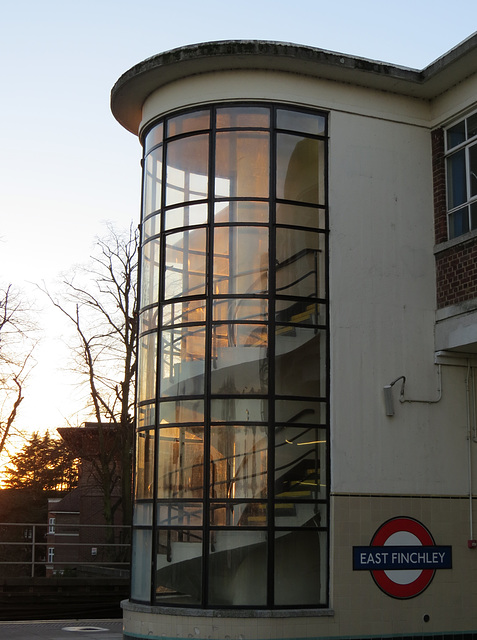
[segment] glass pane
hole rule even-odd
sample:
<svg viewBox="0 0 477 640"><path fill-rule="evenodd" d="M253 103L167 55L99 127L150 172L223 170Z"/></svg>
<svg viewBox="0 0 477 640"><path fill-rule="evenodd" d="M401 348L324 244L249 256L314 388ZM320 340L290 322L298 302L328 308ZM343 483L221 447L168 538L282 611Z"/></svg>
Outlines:
<svg viewBox="0 0 477 640"><path fill-rule="evenodd" d="M161 402L159 405L159 422L161 425L175 423L203 423L204 419L204 405L203 400L176 400L171 402L172 401Z"/></svg>
<svg viewBox="0 0 477 640"><path fill-rule="evenodd" d="M210 494L211 498L241 499L246 498L265 498L267 494L267 466L268 444L268 429L264 426L240 426L225 425L210 427L210 451L211 465Z"/></svg>
<svg viewBox="0 0 477 640"><path fill-rule="evenodd" d="M473 144L475 145L469 147L469 156L470 178L470 196L473 197L477 195L477 144Z"/></svg>
<svg viewBox="0 0 477 640"><path fill-rule="evenodd" d="M146 530L133 529L132 555L131 566L131 597L138 601L150 602L151 594L151 576L152 554L152 531Z"/></svg>
<svg viewBox="0 0 477 640"><path fill-rule="evenodd" d="M232 222L247 223L268 223L269 217L269 204L265 202L231 201L226 202L219 202L215 204L215 224Z"/></svg>
<svg viewBox="0 0 477 640"><path fill-rule="evenodd" d="M293 502L297 500L314 500L326 498L326 455L327 447L325 430L314 427L277 427L275 431L275 495L277 499ZM302 513L297 510L292 526L302 526L309 523L305 520L301 519Z"/></svg>
<svg viewBox="0 0 477 640"><path fill-rule="evenodd" d="M462 149L448 158L447 161L447 190L448 208L451 209L467 201L467 189L465 163L465 149Z"/></svg>
<svg viewBox="0 0 477 640"><path fill-rule="evenodd" d="M165 299L179 296L205 294L206 277L206 228L170 234L166 237L165 274Z"/></svg>
<svg viewBox="0 0 477 640"><path fill-rule="evenodd" d="M276 208L276 220L277 224L281 224L306 227L313 229L325 229L325 212L323 209L308 207L300 205L292 205L277 203Z"/></svg>
<svg viewBox="0 0 477 640"><path fill-rule="evenodd" d="M204 453L203 436L203 427L182 426L180 427L161 427L158 432L157 441L158 448L157 453L158 457L157 476L157 498L162 499L180 499L203 498L203 457Z"/></svg>
<svg viewBox="0 0 477 640"><path fill-rule="evenodd" d="M276 340L275 369L275 377L276 393L281 395L300 396L323 397L326 393L326 331L311 328L297 327L277 327Z"/></svg>
<svg viewBox="0 0 477 640"><path fill-rule="evenodd" d="M154 430L149 430L145 431L138 431L136 439L136 454L135 461L136 467L135 472L135 499L148 499L153 497L154 467Z"/></svg>
<svg viewBox="0 0 477 640"><path fill-rule="evenodd" d="M241 131L237 132L218 133L216 145L215 192L216 197L268 197L269 193L269 134L265 132L258 132Z"/></svg>
<svg viewBox="0 0 477 640"><path fill-rule="evenodd" d="M134 504L133 521L134 525L144 525L152 526L153 520L152 521L153 509L153 503L151 502L143 503L145 502L137 502Z"/></svg>
<svg viewBox="0 0 477 640"><path fill-rule="evenodd" d="M206 300L192 300L190 301L182 301L164 305L163 310L163 326L171 325L195 323L205 323L206 317Z"/></svg>
<svg viewBox="0 0 477 640"><path fill-rule="evenodd" d="M203 522L203 507L201 502L190 503L179 501L172 503L156 503L157 515L157 526L202 526Z"/></svg>
<svg viewBox="0 0 477 640"><path fill-rule="evenodd" d="M467 118L467 138L469 139L477 135L477 113L476 113Z"/></svg>
<svg viewBox="0 0 477 640"><path fill-rule="evenodd" d="M267 566L267 537L265 531L229 531L223 530L211 532L211 540L209 552L209 601L210 605L249 606L266 606Z"/></svg>
<svg viewBox="0 0 477 640"><path fill-rule="evenodd" d="M237 107L217 108L217 128L249 128L257 127L268 128L270 123L269 112L268 108L252 106L241 106Z"/></svg>
<svg viewBox="0 0 477 640"><path fill-rule="evenodd" d="M138 428L149 426L153 426L155 423L155 404L149 404L137 407L137 424Z"/></svg>
<svg viewBox="0 0 477 640"><path fill-rule="evenodd" d="M143 217L161 208L162 180L162 153L163 151L162 146L154 150L146 157L145 164Z"/></svg>
<svg viewBox="0 0 477 640"><path fill-rule="evenodd" d="M142 253L141 280L141 308L158 301L159 292L160 258L160 240L157 238L148 242L143 246Z"/></svg>
<svg viewBox="0 0 477 640"><path fill-rule="evenodd" d="M310 400L276 400L275 405L276 423L307 424L326 424L326 406L325 402L314 402Z"/></svg>
<svg viewBox="0 0 477 640"><path fill-rule="evenodd" d="M158 314L159 312L158 307L154 307L145 310L140 313L139 320L139 336L145 332L158 328Z"/></svg>
<svg viewBox="0 0 477 640"><path fill-rule="evenodd" d="M213 320L237 320L260 321L266 321L268 318L268 301L264 299L242 299L229 298L225 299L215 300L213 304Z"/></svg>
<svg viewBox="0 0 477 640"><path fill-rule="evenodd" d="M210 117L209 110L203 110L185 114L169 119L167 123L167 136L170 137L177 135L186 133L210 128Z"/></svg>
<svg viewBox="0 0 477 640"><path fill-rule="evenodd" d="M324 152L325 146L323 141L289 134L277 134L277 198L315 204L324 204L325 198L324 180L325 170Z"/></svg>
<svg viewBox="0 0 477 640"><path fill-rule="evenodd" d="M466 206L453 212L449 216L449 237L452 238L460 236L469 231L469 211L468 206Z"/></svg>
<svg viewBox="0 0 477 640"><path fill-rule="evenodd" d="M282 300L278 299L276 302L276 319L277 323L283 323L287 322L303 324L307 324L322 325L326 324L326 304L315 302L310 302L307 300ZM280 327L276 329L278 333L283 333L290 330L285 327Z"/></svg>
<svg viewBox="0 0 477 640"><path fill-rule="evenodd" d="M276 228L276 290L278 294L290 296L317 297L324 298L326 294L325 261L325 239L324 234L293 229Z"/></svg>
<svg viewBox="0 0 477 640"><path fill-rule="evenodd" d="M465 128L465 121L463 120L447 130L447 148L450 149L465 141L466 137Z"/></svg>
<svg viewBox="0 0 477 640"><path fill-rule="evenodd" d="M147 154L151 148L163 141L163 124L162 122L152 128L146 136L145 141L145 153Z"/></svg>
<svg viewBox="0 0 477 640"><path fill-rule="evenodd" d="M319 116L315 114L309 114L297 111L278 109L277 112L277 128L282 129L287 129L300 132L319 135L325 135L325 130L326 120L323 116Z"/></svg>
<svg viewBox="0 0 477 640"><path fill-rule="evenodd" d="M185 529L181 530L162 529L157 531L156 566L156 602L160 603L189 605L201 603L202 579L202 531Z"/></svg>
<svg viewBox="0 0 477 640"><path fill-rule="evenodd" d="M282 501L280 500L275 503L275 525L278 527L292 527L301 526L296 523L303 523L303 526L310 527L327 527L328 522L327 515L327 507L325 503L293 501Z"/></svg>
<svg viewBox="0 0 477 640"><path fill-rule="evenodd" d="M150 399L154 399L156 395L156 381L157 347L157 333L143 335L138 341L138 402Z"/></svg>
<svg viewBox="0 0 477 640"><path fill-rule="evenodd" d="M143 226L143 235L142 239L143 245L150 237L160 234L160 227L161 215L157 214L149 217L148 219L144 221Z"/></svg>
<svg viewBox="0 0 477 640"><path fill-rule="evenodd" d="M193 226L207 223L207 213L208 209L206 203L201 203L184 207L180 207L168 210L165 213L165 229L168 230L179 227Z"/></svg>
<svg viewBox="0 0 477 640"><path fill-rule="evenodd" d="M266 394L268 386L268 375L267 356L268 350L267 327L263 325L235 325L214 325L212 336L212 360L211 389L212 393L221 394Z"/></svg>
<svg viewBox="0 0 477 640"><path fill-rule="evenodd" d="M177 328L169 330L163 329L161 336L162 340L161 349L161 397L169 396L200 395L204 393L205 351L205 327L192 327L188 328Z"/></svg>
<svg viewBox="0 0 477 640"><path fill-rule="evenodd" d="M477 226L477 203L475 203L470 206L471 212L471 228L476 230Z"/></svg>
<svg viewBox="0 0 477 640"><path fill-rule="evenodd" d="M212 502L210 505L210 524L213 526L243 526L248 527L257 526L267 527L267 503L248 502L238 503L226 503Z"/></svg>
<svg viewBox="0 0 477 640"><path fill-rule="evenodd" d="M279 532L275 533L275 604L286 606L295 605L300 606L325 604L322 594L326 589L326 553L326 533L318 531L296 530L297 531Z"/></svg>
<svg viewBox="0 0 477 640"><path fill-rule="evenodd" d="M168 144L167 151L166 186L166 205L175 204L207 198L208 186L208 135L198 135L174 141Z"/></svg>
<svg viewBox="0 0 477 640"><path fill-rule="evenodd" d="M268 401L265 399L255 399L247 398L243 399L235 398L229 398L225 399L211 399L211 422L267 422L268 418Z"/></svg>
<svg viewBox="0 0 477 640"><path fill-rule="evenodd" d="M269 265L268 242L268 229L259 227L217 227L214 232L214 294L241 294L264 293L268 288L268 273Z"/></svg>

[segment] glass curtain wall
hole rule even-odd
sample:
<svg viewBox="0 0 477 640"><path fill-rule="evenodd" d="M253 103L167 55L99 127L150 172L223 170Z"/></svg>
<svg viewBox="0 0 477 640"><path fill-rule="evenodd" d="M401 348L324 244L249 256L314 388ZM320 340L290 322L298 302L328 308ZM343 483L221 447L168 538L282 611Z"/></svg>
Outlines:
<svg viewBox="0 0 477 640"><path fill-rule="evenodd" d="M328 402L327 255L327 123L325 114L265 104L226 104L178 114L157 123L145 135L139 336L132 600L148 603L200 607L294 608L327 606L328 588Z"/></svg>

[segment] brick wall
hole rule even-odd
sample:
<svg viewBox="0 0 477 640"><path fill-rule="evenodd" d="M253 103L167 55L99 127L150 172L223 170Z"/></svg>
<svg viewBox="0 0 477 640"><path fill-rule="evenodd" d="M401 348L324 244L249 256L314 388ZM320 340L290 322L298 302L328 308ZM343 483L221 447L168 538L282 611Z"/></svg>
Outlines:
<svg viewBox="0 0 477 640"><path fill-rule="evenodd" d="M477 297L477 239L473 238L444 250L436 255L436 273L437 307L442 308L449 305L458 304ZM444 133L442 129L433 130L431 135L434 199L434 217L435 243L439 244L447 241L447 218L445 172Z"/></svg>

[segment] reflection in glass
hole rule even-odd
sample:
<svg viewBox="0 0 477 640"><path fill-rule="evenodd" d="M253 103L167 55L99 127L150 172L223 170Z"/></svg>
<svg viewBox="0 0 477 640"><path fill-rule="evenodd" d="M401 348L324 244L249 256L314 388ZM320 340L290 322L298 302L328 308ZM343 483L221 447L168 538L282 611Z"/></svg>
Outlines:
<svg viewBox="0 0 477 640"><path fill-rule="evenodd" d="M145 154L149 153L149 150L158 144L163 141L163 123L161 122L152 128L146 136L145 141Z"/></svg>
<svg viewBox="0 0 477 640"><path fill-rule="evenodd" d="M226 398L222 399L211 399L211 422L267 422L268 418L268 403L266 399L238 398Z"/></svg>
<svg viewBox="0 0 477 640"><path fill-rule="evenodd" d="M246 498L264 498L267 494L267 472L268 432L266 426L241 426L224 425L211 427L210 446L211 469L210 488L210 497L215 498L241 499Z"/></svg>
<svg viewBox="0 0 477 640"><path fill-rule="evenodd" d="M204 448L202 427L180 426L182 427L162 427L158 430L157 445L158 464L157 469L157 497L161 499L182 499L201 498L203 494L203 462Z"/></svg>
<svg viewBox="0 0 477 640"><path fill-rule="evenodd" d="M145 166L144 191L143 217L161 208L162 184L162 147L158 147L146 157Z"/></svg>
<svg viewBox="0 0 477 640"><path fill-rule="evenodd" d="M178 207L165 211L165 229L168 230L180 227L194 226L207 223L207 205L203 203L182 207Z"/></svg>
<svg viewBox="0 0 477 640"><path fill-rule="evenodd" d="M203 522L203 507L201 502L193 502L176 501L172 502L158 502L156 505L156 513L157 523L159 527L168 526L202 526Z"/></svg>
<svg viewBox="0 0 477 640"><path fill-rule="evenodd" d="M167 151L166 184L166 205L172 205L206 198L208 189L208 135L197 135L173 141L168 144Z"/></svg>
<svg viewBox="0 0 477 640"><path fill-rule="evenodd" d="M450 149L465 141L466 137L465 126L465 121L463 120L447 130L447 148Z"/></svg>
<svg viewBox="0 0 477 640"><path fill-rule="evenodd" d="M447 158L447 186L448 208L451 209L467 201L467 186L465 164L465 148Z"/></svg>
<svg viewBox="0 0 477 640"><path fill-rule="evenodd" d="M205 295L206 275L206 229L200 228L189 231L184 231L170 234L166 237L165 260L165 298L181 297L188 295Z"/></svg>
<svg viewBox="0 0 477 640"><path fill-rule="evenodd" d="M155 422L155 404L148 404L146 405L140 405L137 409L137 421L138 429L149 426L154 426Z"/></svg>
<svg viewBox="0 0 477 640"><path fill-rule="evenodd" d="M287 109L277 109L277 128L284 129L317 135L324 135L326 123L326 119L315 114L306 113Z"/></svg>
<svg viewBox="0 0 477 640"><path fill-rule="evenodd" d="M268 318L268 301L265 299L252 298L254 299L234 298L214 299L213 306L213 321L237 320L258 321L266 321Z"/></svg>
<svg viewBox="0 0 477 640"><path fill-rule="evenodd" d="M325 375L326 369L326 348L325 331L310 328L289 326L277 327L275 342L276 347L275 364L275 379L276 393L281 395L318 397L326 395Z"/></svg>
<svg viewBox="0 0 477 640"><path fill-rule="evenodd" d="M326 495L326 448L327 444L326 431L315 427L277 427L275 431L275 486L276 498L287 501L324 499ZM294 526L302 526L308 522L304 519L298 519L299 514L295 514ZM315 522L316 526L322 526Z"/></svg>
<svg viewBox="0 0 477 640"><path fill-rule="evenodd" d="M149 602L151 595L151 576L152 554L152 530L134 529L133 532L131 568L131 597L136 600Z"/></svg>
<svg viewBox="0 0 477 640"><path fill-rule="evenodd" d="M277 134L277 172L276 179L277 197L283 199L314 204L324 204L324 141L286 134Z"/></svg>
<svg viewBox="0 0 477 640"><path fill-rule="evenodd" d="M217 108L216 124L217 128L253 128L258 127L265 128L269 127L269 109L264 107L252 106L241 106L237 107Z"/></svg>
<svg viewBox="0 0 477 640"><path fill-rule="evenodd" d="M138 402L150 399L154 399L156 394L157 350L157 333L151 333L140 337L138 341Z"/></svg>
<svg viewBox="0 0 477 640"><path fill-rule="evenodd" d="M197 323L205 323L206 305L206 300L191 300L189 301L181 301L170 304L164 305L163 310L163 325L165 326L169 325Z"/></svg>
<svg viewBox="0 0 477 640"><path fill-rule="evenodd" d="M135 461L136 465L135 474L135 499L149 499L153 497L154 467L154 430L138 431L136 441L136 454Z"/></svg>
<svg viewBox="0 0 477 640"><path fill-rule="evenodd" d="M151 330L157 329L158 325L158 307L152 307L141 312L139 318L139 335Z"/></svg>
<svg viewBox="0 0 477 640"><path fill-rule="evenodd" d="M277 498L274 511L275 519L275 525L278 527L294 527L299 523L305 523L305 526L321 527L326 528L328 524L327 513L327 506L325 502L318 503L316 502L307 502L299 500L281 500Z"/></svg>
<svg viewBox="0 0 477 640"><path fill-rule="evenodd" d="M205 351L205 330L203 326L193 327L180 327L172 329L164 329L161 334L161 397L168 396L199 395L204 393Z"/></svg>
<svg viewBox="0 0 477 640"><path fill-rule="evenodd" d="M323 401L314 401L310 399L304 400L276 400L275 405L275 409L276 423L309 424L326 424L326 403Z"/></svg>
<svg viewBox="0 0 477 640"><path fill-rule="evenodd" d="M133 525L151 526L153 518L153 504L150 500L149 502L136 502L134 506L133 517Z"/></svg>
<svg viewBox="0 0 477 640"><path fill-rule="evenodd" d="M265 325L214 324L212 331L212 366L211 389L212 393L223 394L247 394L251 395L267 393L268 385L268 367L267 358L268 346L267 329Z"/></svg>
<svg viewBox="0 0 477 640"><path fill-rule="evenodd" d="M322 549L326 547L326 533L315 530L296 530L294 531L280 531L275 534L275 604L285 606L295 605L299 606L308 605L318 605L324 603L321 594L325 568L321 571L322 558L324 554ZM300 579L293 582L293 588L290 588L290 575L299 575Z"/></svg>
<svg viewBox="0 0 477 640"><path fill-rule="evenodd" d="M311 302L307 299L293 300L277 299L276 304L276 319L277 323L285 323L323 325L326 323L326 304L318 302ZM281 327L276 332L286 332L288 329Z"/></svg>
<svg viewBox="0 0 477 640"><path fill-rule="evenodd" d="M211 532L211 540L209 552L209 603L213 605L246 606L264 606L266 602L267 568L267 536L265 531L221 530Z"/></svg>
<svg viewBox="0 0 477 640"><path fill-rule="evenodd" d="M268 197L269 193L269 134L265 132L238 131L238 132L217 133L216 152L215 185L215 197Z"/></svg>
<svg viewBox="0 0 477 640"><path fill-rule="evenodd" d="M159 276L160 272L159 268L160 254L160 241L158 237L148 242L143 246L142 255L141 282L141 306L143 307L158 301L159 291Z"/></svg>
<svg viewBox="0 0 477 640"><path fill-rule="evenodd" d="M178 116L169 119L167 125L167 136L170 137L177 135L200 130L208 129L210 125L210 115L209 110L204 110L185 114Z"/></svg>
<svg viewBox="0 0 477 640"><path fill-rule="evenodd" d="M214 294L241 294L266 293L268 286L269 257L268 252L268 229L260 227L216 227L214 234Z"/></svg>
<svg viewBox="0 0 477 640"><path fill-rule="evenodd" d="M239 223L250 223L254 224L261 223L267 223L269 219L269 204L266 202L242 201L221 201L215 204L215 223L218 224L234 222Z"/></svg>
<svg viewBox="0 0 477 640"><path fill-rule="evenodd" d="M210 524L213 526L240 526L251 527L256 526L260 527L267 526L267 502L237 502L229 503L212 501L210 505Z"/></svg>
<svg viewBox="0 0 477 640"><path fill-rule="evenodd" d="M474 197L477 193L477 143L469 148L469 162L470 184L470 197Z"/></svg>
<svg viewBox="0 0 477 640"><path fill-rule="evenodd" d="M159 425L179 423L203 423L204 419L204 404L203 400L195 399L193 400L178 400L161 402L159 405Z"/></svg>
<svg viewBox="0 0 477 640"><path fill-rule="evenodd" d="M325 213L324 209L294 204L277 203L276 210L276 220L277 224L282 224L292 226L300 226L312 229L325 229Z"/></svg>
<svg viewBox="0 0 477 640"><path fill-rule="evenodd" d="M161 218L160 214L156 214L151 216L144 221L143 226L143 235L142 239L143 245L150 238L160 233L160 222Z"/></svg>
<svg viewBox="0 0 477 640"><path fill-rule="evenodd" d="M156 601L160 602L164 599L165 603L189 605L200 604L201 600L202 574L202 532L197 530L180 529L182 530L161 529L157 530L156 559Z"/></svg>
<svg viewBox="0 0 477 640"><path fill-rule="evenodd" d="M276 235L276 290L278 294L288 296L325 297L325 239L323 234L309 231L294 229L277 228Z"/></svg>

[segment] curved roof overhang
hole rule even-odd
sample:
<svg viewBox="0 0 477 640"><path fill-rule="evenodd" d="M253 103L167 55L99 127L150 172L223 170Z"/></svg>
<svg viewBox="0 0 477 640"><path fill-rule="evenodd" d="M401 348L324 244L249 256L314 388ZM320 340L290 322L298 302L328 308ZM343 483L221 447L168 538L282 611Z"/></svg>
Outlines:
<svg viewBox="0 0 477 640"><path fill-rule="evenodd" d="M241 40L210 42L185 46L156 55L141 62L122 75L113 87L111 94L111 109L115 118L128 130L137 135L141 120L143 103L151 93L171 82L195 75L213 72L235 70L261 70L286 72L335 81L427 100L431 100L477 71L477 32L466 40L422 70L418 70L295 44L278 42Z"/></svg>

